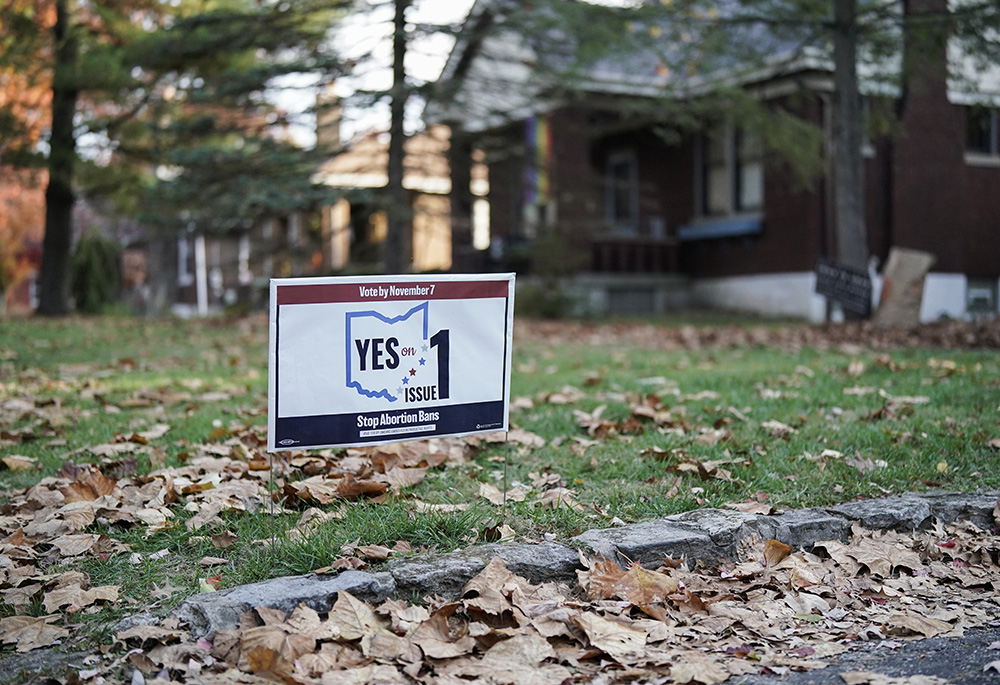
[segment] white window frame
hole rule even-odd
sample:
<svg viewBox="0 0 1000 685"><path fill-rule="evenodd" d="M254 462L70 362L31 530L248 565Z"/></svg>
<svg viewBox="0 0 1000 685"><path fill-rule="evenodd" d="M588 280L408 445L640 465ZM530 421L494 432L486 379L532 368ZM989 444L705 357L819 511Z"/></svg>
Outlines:
<svg viewBox="0 0 1000 685"><path fill-rule="evenodd" d="M966 164L977 166L1000 166L1000 110L995 107L983 107L989 117L988 122L989 127L988 136L987 150L973 149L969 148L968 130L967 128L964 143L964 157ZM966 106L965 111L965 121L968 128L972 106Z"/></svg>
<svg viewBox="0 0 1000 685"><path fill-rule="evenodd" d="M698 139L695 158L696 167L695 171L696 215L703 220L714 220L737 216L758 215L763 211L765 197L764 158L762 145L758 138L756 155L752 159L752 164L745 163L743 153L740 148L744 143L746 131L727 124L721 124L713 130L702 133ZM719 202L719 207L713 211L709 206L711 191L709 157L709 142L713 135L721 139L723 148L721 162L724 167L723 176L726 186L723 191L725 196L724 207ZM759 202L751 204L745 203L743 193L747 180L744 174L752 165L757 167L759 190Z"/></svg>

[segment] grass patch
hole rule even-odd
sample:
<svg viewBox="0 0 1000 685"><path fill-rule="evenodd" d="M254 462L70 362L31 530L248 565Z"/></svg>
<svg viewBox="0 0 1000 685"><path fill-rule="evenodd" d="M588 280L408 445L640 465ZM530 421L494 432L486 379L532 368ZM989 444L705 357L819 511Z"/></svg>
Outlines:
<svg viewBox="0 0 1000 685"><path fill-rule="evenodd" d="M211 577L224 587L325 567L338 558L344 545L386 545L405 540L412 548L445 551L486 540L501 520L502 510L477 495L484 484L509 485L535 494L507 505L504 522L524 539L568 538L587 528L648 519L695 508L758 499L778 507L824 506L856 498L931 488L958 490L1000 489L997 448L990 446L1000 435L1000 361L994 350L868 349L861 347L707 347L700 349L659 349L615 336L618 320L595 341L550 341L534 335L515 342L512 384L512 425L542 437L545 446L485 444L461 463L431 469L423 482L378 501L333 502L320 508L340 513L303 536L290 535L307 505L291 501L285 513L223 511L221 524L189 531L183 500L170 504L175 525L148 535L145 527L95 521L86 531L108 535L129 549L52 561L46 573L73 567L88 574L92 585L120 585L122 600L91 616L80 614L100 640L107 620L143 609L165 612ZM8 321L0 330L0 458L25 457L35 460L33 469L0 471L6 502L17 492L57 473L66 462L104 464L134 457L137 477L159 467L184 465L201 445L223 445L228 437L262 430L266 422L266 321L262 318L211 322L157 321L106 318ZM170 428L139 451L108 457L95 448L164 425ZM580 506L554 508L537 503L546 478L568 489ZM219 548L211 537L226 529L236 543ZM586 418L607 423L607 430L588 433ZM671 327L652 328L649 340L686 323L671 320ZM200 566L204 557L224 558L224 564ZM656 420L636 412L641 406L656 413ZM424 514L420 505L448 505Z"/></svg>

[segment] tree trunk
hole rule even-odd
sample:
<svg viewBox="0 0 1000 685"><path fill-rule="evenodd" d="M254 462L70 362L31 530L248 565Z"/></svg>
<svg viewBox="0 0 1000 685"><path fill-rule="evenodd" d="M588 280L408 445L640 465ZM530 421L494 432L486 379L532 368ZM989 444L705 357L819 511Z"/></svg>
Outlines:
<svg viewBox="0 0 1000 685"><path fill-rule="evenodd" d="M863 142L863 123L857 73L857 45L858 39L857 0L834 0L834 86L833 146L835 227L838 260L847 265L859 268L867 267L868 249L864 210L863 160L861 150Z"/></svg>
<svg viewBox="0 0 1000 685"><path fill-rule="evenodd" d="M54 56L52 115L49 160L49 180L45 195L46 211L42 261L40 270L38 315L61 316L69 313L69 275L72 238L72 213L74 201L73 182L75 156L74 118L78 93L75 73L78 45L69 27L68 0L56 0L56 22L53 30L55 45Z"/></svg>
<svg viewBox="0 0 1000 685"><path fill-rule="evenodd" d="M470 135L463 131L460 123L451 122L450 144L448 156L451 186L449 198L450 202L450 211L452 254L452 270L460 272L466 272L477 269L474 265L475 249L473 245L473 228L472 221L474 197L471 190L472 150Z"/></svg>
<svg viewBox="0 0 1000 685"><path fill-rule="evenodd" d="M383 269L386 274L409 272L411 262L410 215L407 193L403 185L404 165L404 113L408 93L405 81L405 58L407 43L405 13L412 0L395 0L395 9L393 43L393 82L391 96L390 143L389 141L386 198L387 229L383 250Z"/></svg>

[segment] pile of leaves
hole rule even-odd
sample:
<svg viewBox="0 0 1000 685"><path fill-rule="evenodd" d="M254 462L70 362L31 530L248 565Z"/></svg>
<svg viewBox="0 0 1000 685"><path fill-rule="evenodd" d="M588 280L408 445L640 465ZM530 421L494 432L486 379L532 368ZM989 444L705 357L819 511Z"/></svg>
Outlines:
<svg viewBox="0 0 1000 685"><path fill-rule="evenodd" d="M140 598L119 596L119 585L92 586L86 574L72 568L79 561L95 557L126 574L171 553L168 549L142 555L120 539L128 531L148 538L181 526L191 542L197 533L208 533L213 546L223 551L237 543L223 516L231 513L267 516L297 513L298 525L279 534L283 541L293 541L313 533L320 524L345 516L337 506L361 498L377 501L386 496L401 498L403 491L421 482L432 468L463 465L481 444L505 439L503 434L429 440L339 451L297 452L267 455L263 427L236 426L215 431L212 442L189 446L181 466L165 466L143 474L137 473L140 458L158 461L163 450L151 444L169 432L168 425L160 424L140 433L118 434L112 442L82 449L98 463L66 462L58 472L19 492L8 493L0 515L0 602L15 615L1 620L0 641L16 644L19 652L46 646L68 637L77 614L93 614L118 601L136 605ZM503 493L497 486L482 482L478 496L494 504L526 500L530 493L539 506L581 508L559 474L535 473L532 483ZM362 567L393 555L415 551L406 541L399 541L393 550L380 545L347 545L323 572ZM197 561L206 571L200 585L206 592L219 588L219 575L211 576L211 568L229 563L225 557L207 556ZM472 504L430 504L409 496L413 515L466 509ZM511 431L505 438L513 444L537 446L542 439L524 431ZM34 459L12 455L4 458L5 465L12 470L35 469ZM494 539L506 539L514 532L504 526L493 531ZM168 597L181 588L154 589L154 596ZM247 541L251 544L272 545L276 523L271 527L272 538Z"/></svg>
<svg viewBox="0 0 1000 685"><path fill-rule="evenodd" d="M259 678L292 682L558 683L596 679L625 682L641 677L681 683L717 683L739 674L815 668L860 642L961 635L966 628L1000 620L1000 538L965 522L915 535L856 529L850 542L828 541L798 552L777 541L750 541L737 560L710 566L665 558L659 568L621 567L603 558L586 559L576 585L535 585L511 573L495 558L456 598L425 597L415 604L396 599L372 607L343 592L328 614L300 606L288 615L263 606L245 615L239 629L196 641L175 621L120 631L75 681L108 683L149 678L170 682L247 682ZM401 493L439 466L464 463L480 441L499 437L437 440L334 452L264 455L262 428L240 427L217 431L214 442L191 446L183 465L136 474L136 452L148 457L169 427L156 426L89 449L99 464L65 464L56 475L11 496L0 510L0 596L14 614L0 619L0 640L23 651L70 642L82 616L124 601L117 585L93 585L74 563L89 557L140 568L150 560L117 538L121 530L143 530L148 537L182 524L190 531L215 531L211 542L222 550L229 545L223 512L280 513L308 506L287 538L309 534L316 525L339 515L332 503ZM537 505L583 509L558 473L540 472L506 494L522 502L533 492ZM351 545L326 573L413 550L402 540L393 549ZM696 471L703 478L729 478L722 465L688 460L671 453L649 456L674 462L674 472ZM668 426L675 422L656 405L637 403L630 418ZM623 430L622 424L607 426L596 412L577 414L583 428L592 435ZM498 487L483 483L478 495L498 505L505 497ZM512 431L512 440L527 449L538 446L540 437ZM207 556L197 562L208 570L227 559ZM215 591L218 576L206 578L201 591ZM414 511L433 511L435 506L414 501Z"/></svg>
<svg viewBox="0 0 1000 685"><path fill-rule="evenodd" d="M625 322L612 324L572 321L518 320L516 334L519 341L542 340L550 343L559 341L575 343L606 344L610 341L662 350L695 350L709 348L731 348L765 346L793 349L808 347L823 349L863 346L874 349L929 347L947 349L1000 348L1000 318L983 318L972 321L952 320L926 323L912 329L898 328L877 328L869 322L850 322L833 325L763 325L751 327L733 325L711 326L684 325L673 327Z"/></svg>
<svg viewBox="0 0 1000 685"><path fill-rule="evenodd" d="M329 613L320 614L302 605L288 615L262 607L246 615L237 630L196 641L175 620L120 631L84 671L71 674L76 682L110 683L149 678L170 682L248 682L260 678L296 683L350 682L555 683L596 679L625 682L641 676L664 682L716 683L738 674L822 667L827 659L862 642L960 635L966 628L1000 620L1000 538L965 522L915 535L856 529L850 542L826 541L807 551L794 551L776 540L748 542L737 560L710 566L665 558L658 568L622 567L603 558L586 559L576 585L535 585L510 573L497 558L455 598L426 597L413 604L396 599L371 607L343 592ZM93 585L77 561L96 558L140 570L158 554L138 554L119 538L124 529L152 536L176 526L211 534L212 545L222 550L233 544L222 517L225 512L273 514L305 509L287 538L310 534L317 525L341 515L333 505L354 499L396 496L425 477L430 469L464 464L482 441L503 439L499 436L425 441L336 452L264 454L263 428L237 427L217 431L212 442L190 446L183 465L136 474L137 454L148 458L170 427L162 425L89 448L97 464L66 463L55 475L11 496L0 512L0 595L12 614L0 619L0 640L22 652L72 641L82 617L122 603L142 605L115 585ZM558 473L540 472L505 493L509 500L584 510ZM581 428L592 435L620 434L631 419L675 428L684 422L653 403L636 402L630 419L608 426L597 412L577 413ZM324 572L333 573L416 550L404 540L391 547L349 544ZM648 455L703 478L730 478L722 464L691 460L673 451ZM202 591L215 591L219 577L208 575L225 557L204 557ZM506 496L498 487L483 482L478 496L499 506ZM518 430L510 438L524 450L539 447L540 437ZM414 515L447 505L425 504L413 498ZM773 507L750 502L756 513L773 513Z"/></svg>
<svg viewBox="0 0 1000 685"><path fill-rule="evenodd" d="M664 559L658 569L632 564L626 570L604 558L586 559L575 586L531 583L511 573L497 557L466 585L458 598L427 597L416 603L393 599L371 606L342 591L329 612L319 613L302 604L289 613L263 607L244 614L238 628L195 641L174 619L118 632L102 657L76 679L110 683L122 680L188 683L278 681L288 683L497 683L553 685L569 682L628 682L641 678L664 683L720 683L735 675L824 668L832 657L868 641L892 648L904 640L936 636L961 636L966 629L1000 620L1000 538L965 522L911 535L855 528L850 542L826 541L809 551L795 551L775 540L749 540L736 561L692 567L681 560ZM7 642L66 631L51 617L0 619L0 637Z"/></svg>

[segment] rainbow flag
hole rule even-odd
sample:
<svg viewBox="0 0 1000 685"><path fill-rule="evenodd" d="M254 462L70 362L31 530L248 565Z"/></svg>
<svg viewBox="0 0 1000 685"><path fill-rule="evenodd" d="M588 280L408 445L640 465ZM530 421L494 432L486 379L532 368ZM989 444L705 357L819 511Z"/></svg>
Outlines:
<svg viewBox="0 0 1000 685"><path fill-rule="evenodd" d="M552 141L551 132L548 120L544 115L528 117L526 121L526 156L525 203L529 205L543 205L549 202L551 192L550 181Z"/></svg>

